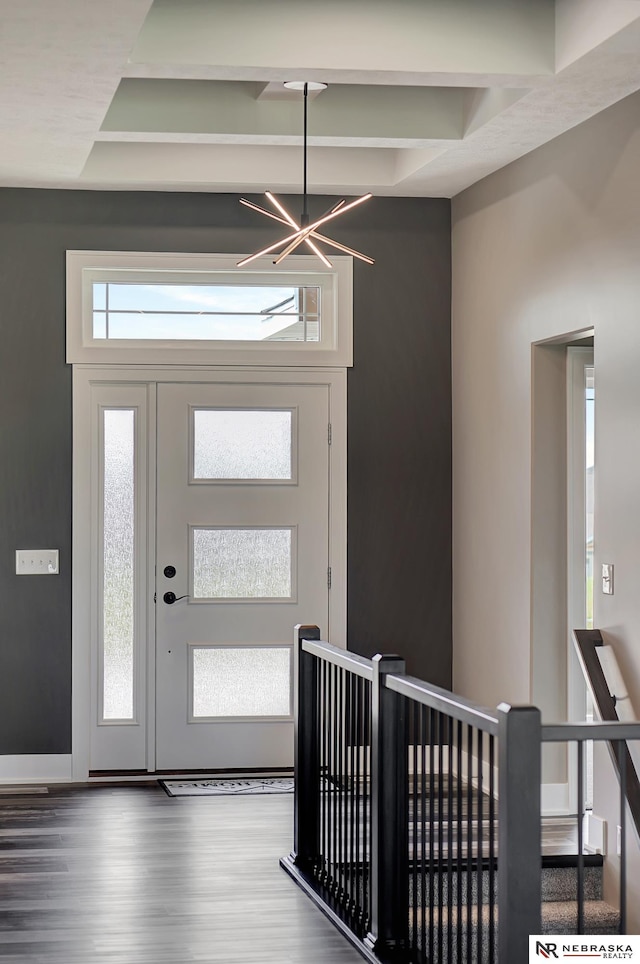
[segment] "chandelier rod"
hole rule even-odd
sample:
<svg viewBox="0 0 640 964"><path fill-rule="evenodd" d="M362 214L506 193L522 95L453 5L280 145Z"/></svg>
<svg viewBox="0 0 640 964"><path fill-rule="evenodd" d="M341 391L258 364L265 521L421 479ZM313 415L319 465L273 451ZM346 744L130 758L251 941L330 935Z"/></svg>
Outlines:
<svg viewBox="0 0 640 964"><path fill-rule="evenodd" d="M303 100L304 106L303 139L303 209L301 217L301 226L306 227L309 223L309 219L307 197L307 124L308 96L308 83L304 82L304 96Z"/></svg>

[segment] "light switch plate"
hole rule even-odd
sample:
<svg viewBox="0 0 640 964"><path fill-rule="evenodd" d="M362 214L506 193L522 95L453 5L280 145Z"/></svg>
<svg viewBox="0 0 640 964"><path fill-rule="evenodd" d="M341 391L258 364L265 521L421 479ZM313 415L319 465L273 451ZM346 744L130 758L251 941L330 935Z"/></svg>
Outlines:
<svg viewBox="0 0 640 964"><path fill-rule="evenodd" d="M16 550L16 574L59 574L59 549L23 549L21 550Z"/></svg>
<svg viewBox="0 0 640 964"><path fill-rule="evenodd" d="M613 595L614 593L614 568L613 564L602 564L602 593Z"/></svg>

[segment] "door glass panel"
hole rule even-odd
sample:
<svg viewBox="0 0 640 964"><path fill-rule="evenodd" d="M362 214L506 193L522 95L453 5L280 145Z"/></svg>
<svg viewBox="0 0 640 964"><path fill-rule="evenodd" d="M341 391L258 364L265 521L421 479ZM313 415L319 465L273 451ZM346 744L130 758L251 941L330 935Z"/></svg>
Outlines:
<svg viewBox="0 0 640 964"><path fill-rule="evenodd" d="M275 598L280 599L292 597L292 555L293 543L292 528L244 528L225 527L221 528L196 528L192 529L193 549L192 597L206 599L265 599Z"/></svg>
<svg viewBox="0 0 640 964"><path fill-rule="evenodd" d="M207 480L292 480L292 410L268 410L196 409L193 413L193 478Z"/></svg>
<svg viewBox="0 0 640 964"><path fill-rule="evenodd" d="M289 716L291 712L291 652L290 648L208 647L192 647L192 718L267 716Z"/></svg>
<svg viewBox="0 0 640 964"><path fill-rule="evenodd" d="M103 720L128 720L133 718L134 634L134 422L134 410L104 410L103 529L103 695Z"/></svg>

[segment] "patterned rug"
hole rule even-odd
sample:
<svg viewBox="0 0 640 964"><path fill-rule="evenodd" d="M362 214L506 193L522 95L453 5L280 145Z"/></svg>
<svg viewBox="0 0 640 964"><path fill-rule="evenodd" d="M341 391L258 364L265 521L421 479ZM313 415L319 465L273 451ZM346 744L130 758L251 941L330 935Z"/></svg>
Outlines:
<svg viewBox="0 0 640 964"><path fill-rule="evenodd" d="M240 796L258 794L271 794L294 793L294 778L252 778L250 779L230 779L178 780L162 780L158 781L168 795L173 797L180 796Z"/></svg>

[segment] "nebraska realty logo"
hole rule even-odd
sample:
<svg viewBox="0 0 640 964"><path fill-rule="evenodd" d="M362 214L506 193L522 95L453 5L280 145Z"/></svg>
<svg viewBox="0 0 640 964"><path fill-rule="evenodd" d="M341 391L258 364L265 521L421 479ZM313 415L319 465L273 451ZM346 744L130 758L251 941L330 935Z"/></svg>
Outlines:
<svg viewBox="0 0 640 964"><path fill-rule="evenodd" d="M615 937L608 935L593 935L587 936L579 935L545 936L538 935L529 937L529 962L556 961L569 960L573 964L580 964L587 961L591 964L596 960L631 960L640 961L640 936L625 935L620 937Z"/></svg>

